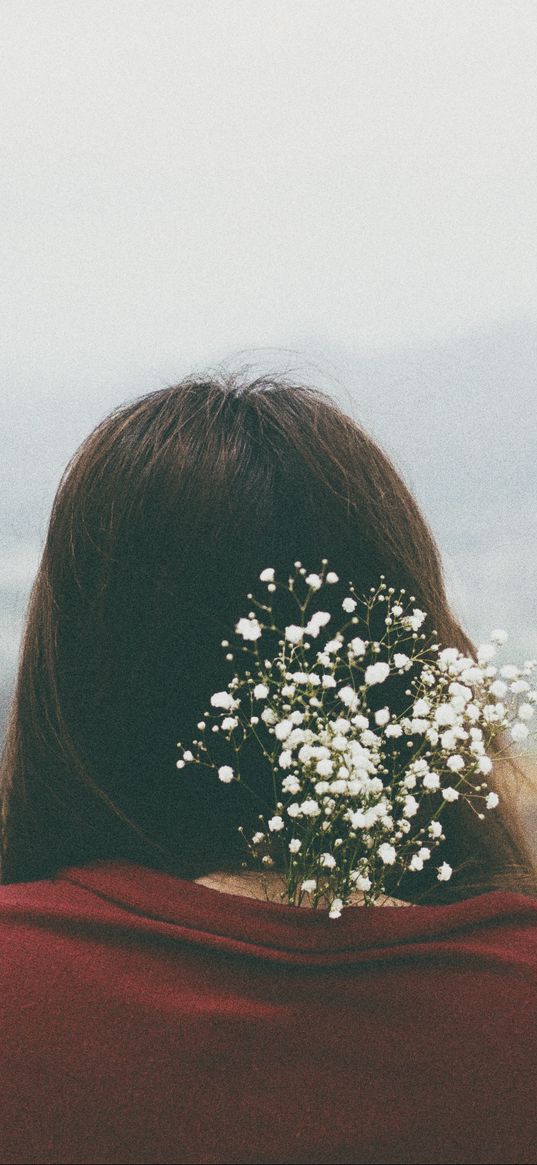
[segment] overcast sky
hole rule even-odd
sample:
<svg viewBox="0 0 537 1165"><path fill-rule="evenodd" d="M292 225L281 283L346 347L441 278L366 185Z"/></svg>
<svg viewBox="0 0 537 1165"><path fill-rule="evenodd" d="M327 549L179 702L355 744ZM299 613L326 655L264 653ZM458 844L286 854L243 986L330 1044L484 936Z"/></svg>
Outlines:
<svg viewBox="0 0 537 1165"><path fill-rule="evenodd" d="M1 82L4 260L8 269L1 286L10 375L33 381L45 370L43 391L72 390L72 375L125 369L128 363L158 370L167 357L199 360L246 345L298 343L311 336L345 345L417 345L500 315L537 315L537 3L489 0L227 0L180 2L3 0Z"/></svg>
<svg viewBox="0 0 537 1165"><path fill-rule="evenodd" d="M537 321L537 4L530 0L226 0L182 2L122 0L3 0L0 11L2 404L3 409L2 556L0 583L12 589L11 608L4 607L4 657L11 660L17 644L21 596L33 573L36 551L63 465L90 428L118 403L221 360L240 362L254 353L264 367L276 364L276 350L291 349L290 362L319 361L318 381L335 373L334 390L389 446L413 480L470 606L474 579L487 561L495 581L489 600L518 619L520 634L530 621L537 560L531 524L535 501L534 454L522 445L535 435L534 377ZM493 455L504 462L500 515L484 524L485 494L495 479L488 460L495 409ZM450 456L471 467L476 523L468 522L469 504L449 470ZM451 537L459 514L466 517L465 544ZM510 367L521 344L523 360L510 386ZM518 418L502 435L506 408ZM433 481L442 447L444 476ZM527 503L528 533L519 521ZM480 417L488 434L480 447Z"/></svg>

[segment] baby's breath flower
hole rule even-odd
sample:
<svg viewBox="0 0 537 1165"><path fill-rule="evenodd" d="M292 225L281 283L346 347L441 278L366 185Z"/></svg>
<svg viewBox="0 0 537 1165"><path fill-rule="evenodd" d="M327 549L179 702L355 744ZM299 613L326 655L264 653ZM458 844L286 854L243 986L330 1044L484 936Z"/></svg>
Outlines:
<svg viewBox="0 0 537 1165"><path fill-rule="evenodd" d="M349 707L356 705L358 698L353 688L349 686L345 686L338 691L339 697L344 704Z"/></svg>
<svg viewBox="0 0 537 1165"><path fill-rule="evenodd" d="M235 709L237 702L233 696L228 691L222 691L213 694L210 699L211 706L228 709Z"/></svg>
<svg viewBox="0 0 537 1165"><path fill-rule="evenodd" d="M235 626L235 631L246 640L256 640L261 636L262 630L258 620L255 618L241 618Z"/></svg>
<svg viewBox="0 0 537 1165"><path fill-rule="evenodd" d="M309 894L313 893L316 889L317 883L315 879L307 879L302 882L301 889L305 892Z"/></svg>
<svg viewBox="0 0 537 1165"><path fill-rule="evenodd" d="M378 849L378 853L384 864L393 864L396 859L396 851L394 845L387 843L382 843Z"/></svg>
<svg viewBox="0 0 537 1165"><path fill-rule="evenodd" d="M282 786L282 791L286 793L290 793L291 795L295 795L299 793L301 787L300 782L295 774L290 774L283 779Z"/></svg>
<svg viewBox="0 0 537 1165"><path fill-rule="evenodd" d="M370 686L384 682L389 674L390 668L388 663L384 662L380 662L368 666L365 671L364 679L366 684Z"/></svg>
<svg viewBox="0 0 537 1165"><path fill-rule="evenodd" d="M523 741L529 734L529 730L526 724L520 721L516 721L511 729L511 736L514 741Z"/></svg>
<svg viewBox="0 0 537 1165"><path fill-rule="evenodd" d="M459 652L457 648L452 647L448 647L441 650L438 655L438 662L441 669L445 670L454 662L459 658Z"/></svg>
<svg viewBox="0 0 537 1165"><path fill-rule="evenodd" d="M414 608L412 613L413 614L402 619L403 625L417 632L420 628L427 614L418 608Z"/></svg>
<svg viewBox="0 0 537 1165"><path fill-rule="evenodd" d="M301 762L306 763L315 755L313 748L310 744L306 743L299 749L298 758Z"/></svg>
<svg viewBox="0 0 537 1165"><path fill-rule="evenodd" d="M482 670L476 666L469 666L464 668L460 672L460 676L463 682L470 684L476 683L478 684L482 682L483 676Z"/></svg>
<svg viewBox="0 0 537 1165"><path fill-rule="evenodd" d="M442 833L442 827L441 823L437 820L432 820L428 827L428 831L433 838L437 838L441 837Z"/></svg>
<svg viewBox="0 0 537 1165"><path fill-rule="evenodd" d="M434 713L434 720L439 725L452 725L456 723L457 717L456 712L451 703L441 703L436 709Z"/></svg>
<svg viewBox="0 0 537 1165"><path fill-rule="evenodd" d="M287 744L288 748L295 748L297 744L299 744L305 740L305 731L299 727L293 728L287 739Z"/></svg>
<svg viewBox="0 0 537 1165"><path fill-rule="evenodd" d="M325 626L329 621L331 616L328 612L322 611L316 611L311 617L306 627L306 631L314 637L317 637L320 631L321 627Z"/></svg>
<svg viewBox="0 0 537 1165"><path fill-rule="evenodd" d="M424 775L422 782L423 786L428 789L434 790L439 788L440 784L440 779L439 775L435 772L429 772Z"/></svg>
<svg viewBox="0 0 537 1165"><path fill-rule="evenodd" d="M413 795L409 795L405 798L404 807L404 812L406 817L409 818L413 816L417 813L419 807L419 803Z"/></svg>
<svg viewBox="0 0 537 1165"><path fill-rule="evenodd" d="M366 643L361 637L355 636L350 642L349 646L356 657L361 657L365 654L367 647Z"/></svg>
<svg viewBox="0 0 537 1165"><path fill-rule="evenodd" d="M283 741L289 736L293 728L292 722L288 719L284 719L275 724L274 732L278 740Z"/></svg>
<svg viewBox="0 0 537 1165"><path fill-rule="evenodd" d="M224 717L221 723L222 729L226 730L231 730L238 726L239 721L237 717Z"/></svg>
<svg viewBox="0 0 537 1165"><path fill-rule="evenodd" d="M457 772L463 769L465 764L464 759L460 754L456 754L449 757L447 761L447 767L453 771Z"/></svg>
<svg viewBox="0 0 537 1165"><path fill-rule="evenodd" d="M292 644L297 644L301 642L303 638L305 629L295 624L291 624L285 627L285 639Z"/></svg>
<svg viewBox="0 0 537 1165"><path fill-rule="evenodd" d="M455 696L460 698L464 706L472 697L472 690L467 686L457 681L451 681L448 686L448 691L452 697Z"/></svg>
<svg viewBox="0 0 537 1165"><path fill-rule="evenodd" d="M315 799L307 798L301 803L300 808L303 814L307 816L315 816L319 814L320 810L318 802Z"/></svg>
<svg viewBox="0 0 537 1165"><path fill-rule="evenodd" d="M336 635L333 640L329 640L325 645L325 651L327 655L333 655L342 648L342 641Z"/></svg>
<svg viewBox="0 0 537 1165"><path fill-rule="evenodd" d="M367 906L384 892L382 866L396 866L419 875L434 849L445 837L439 817L447 802L462 801L474 808L474 797L483 802L483 809L495 809L500 797L482 780L494 767L487 752L496 734L508 726L513 740L526 740L537 703L537 692L527 680L537 661L526 660L522 669L509 664L498 667L491 660L508 635L499 628L476 650L477 659L418 634L427 614L416 607L409 609L404 588L394 603L395 587L387 588L385 578L363 598L346 596L340 607L353 617L344 625L359 624L364 635L373 606L383 604L381 641L355 636L348 641L340 629L317 653L312 642L332 617L324 610L303 618L313 593L321 587L327 559L322 559L323 572L308 572L297 559L294 565L311 590L300 605L303 626L290 622L280 634L276 657L261 659L257 646L250 653L255 665L210 697L212 707L228 713L211 726L203 717L196 725L199 731L228 733L225 742L238 753L250 728L260 726L259 743L272 771L274 794L272 816L259 814L261 826L248 844L261 867L274 866L274 855L284 849L292 856L287 868L288 901L296 901L296 894L315 892L321 871L330 871L329 882L321 878L331 918L339 918L353 887L365 894ZM368 690L385 682L393 669L393 675L409 672L406 708L400 714L390 707L371 708ZM265 625L250 611L234 625L239 638L256 641ZM434 792L435 816L422 826L418 814L423 798ZM213 765L223 784L242 779L234 764ZM198 750L209 751L199 738L175 764L200 761ZM268 567L258 576L270 592L276 589L274 568ZM437 868L438 881L448 881L454 871L446 861ZM252 700L268 700L272 703L253 716ZM446 772L457 774L457 787L440 783ZM330 710L333 692L343 707L341 716ZM435 657L432 661L415 641L426 640ZM258 609L269 612L268 628L275 630L271 607L260 603ZM324 581L336 584L340 576L329 570ZM405 630L400 645L394 644L398 627ZM240 746L233 729L243 728ZM518 694L524 697L516 712L514 707ZM236 658L229 649L225 659ZM412 670L420 662L419 675Z"/></svg>

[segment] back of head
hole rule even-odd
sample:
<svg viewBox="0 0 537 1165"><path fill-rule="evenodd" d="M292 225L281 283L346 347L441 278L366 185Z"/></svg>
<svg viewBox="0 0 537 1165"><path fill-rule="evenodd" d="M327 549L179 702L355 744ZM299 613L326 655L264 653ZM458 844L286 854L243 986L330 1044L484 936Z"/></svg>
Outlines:
<svg viewBox="0 0 537 1165"><path fill-rule="evenodd" d="M449 610L439 553L430 530L400 474L376 443L322 390L267 376L251 381L230 376L208 380L189 378L176 385L145 395L109 414L80 446L66 468L56 494L40 566L32 589L2 763L2 882L43 878L63 867L102 858L126 858L192 878L214 869L235 868L243 853L237 824L254 825L258 811L238 787L225 788L209 774L187 778L176 770L177 742L190 740L213 692L225 686L233 672L221 644L250 606L246 597L267 565L285 579L297 558L314 571L324 556L341 581L322 602L336 620L342 619L341 596L349 579L364 592L384 573L389 583L414 595L443 643L467 652L476 650ZM454 857L473 857L478 872L493 868L495 855L520 859L522 842L503 819L476 827L461 818ZM260 754L248 761L260 794L270 785ZM293 613L283 595L273 605L282 620Z"/></svg>

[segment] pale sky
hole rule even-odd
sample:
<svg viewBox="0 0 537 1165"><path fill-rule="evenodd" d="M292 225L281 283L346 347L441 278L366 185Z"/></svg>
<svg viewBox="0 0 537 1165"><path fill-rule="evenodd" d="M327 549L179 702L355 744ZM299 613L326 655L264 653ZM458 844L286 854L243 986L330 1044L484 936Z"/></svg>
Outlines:
<svg viewBox="0 0 537 1165"><path fill-rule="evenodd" d="M1 250L0 677L14 668L22 614L59 476L76 446L109 410L128 399L225 360L231 367L254 354L260 369L302 363L305 378L328 389L380 438L410 480L440 542L461 615L473 635L509 623L519 654L537 654L537 558L535 353L537 349L537 2L530 0L113 0L3 0L0 4L0 242Z"/></svg>
<svg viewBox="0 0 537 1165"><path fill-rule="evenodd" d="M124 371L126 366L158 371L170 358L201 361L252 345L306 344L311 336L342 346L420 345L505 315L537 317L537 4L530 0L186 0L66 0L2 0L1 11L2 224L4 277L1 284L4 342L9 382L41 380L40 392L68 391L79 370Z"/></svg>

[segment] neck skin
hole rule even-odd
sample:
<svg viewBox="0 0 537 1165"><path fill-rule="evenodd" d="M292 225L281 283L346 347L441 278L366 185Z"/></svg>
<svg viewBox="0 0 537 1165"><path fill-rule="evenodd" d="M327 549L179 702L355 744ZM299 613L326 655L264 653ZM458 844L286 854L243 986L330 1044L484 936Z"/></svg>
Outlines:
<svg viewBox="0 0 537 1165"><path fill-rule="evenodd" d="M253 871L248 871L240 873L231 873L220 871L216 871L193 880L198 883L222 892L262 900L281 902L280 894L285 888L285 880L282 874L272 871L259 872ZM377 900L374 905L383 906L409 906L414 904L395 898L386 896ZM362 892L356 891L351 897L349 905L364 905L364 896ZM310 895L306 895L300 905L306 907L311 907ZM266 894L261 883L262 877L268 889Z"/></svg>

